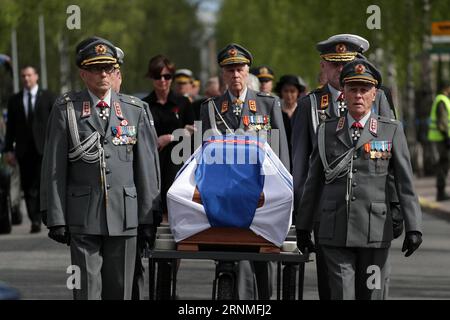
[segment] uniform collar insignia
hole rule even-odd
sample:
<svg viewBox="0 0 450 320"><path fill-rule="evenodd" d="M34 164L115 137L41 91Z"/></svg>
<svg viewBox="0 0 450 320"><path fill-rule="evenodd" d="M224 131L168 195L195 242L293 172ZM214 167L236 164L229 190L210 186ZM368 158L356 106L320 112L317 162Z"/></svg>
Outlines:
<svg viewBox="0 0 450 320"><path fill-rule="evenodd" d="M118 101L114 101L114 106L115 112L117 117L122 120L124 119L121 108L120 103Z"/></svg>
<svg viewBox="0 0 450 320"><path fill-rule="evenodd" d="M370 118L369 129L370 133L374 136L376 137L377 136L378 122L375 118Z"/></svg>
<svg viewBox="0 0 450 320"><path fill-rule="evenodd" d="M84 118L89 117L91 115L90 102L88 101L84 101L83 104L82 112L82 116L80 117Z"/></svg>
<svg viewBox="0 0 450 320"><path fill-rule="evenodd" d="M339 120L336 130L336 132L337 132L343 129L345 124L345 119L347 118L343 117L340 117Z"/></svg>
<svg viewBox="0 0 450 320"><path fill-rule="evenodd" d="M322 109L326 109L328 107L329 103L329 98L328 94L326 94L321 97L321 101L320 108Z"/></svg>
<svg viewBox="0 0 450 320"><path fill-rule="evenodd" d="M257 112L256 101L254 100L249 100L249 109L251 112L255 113Z"/></svg>

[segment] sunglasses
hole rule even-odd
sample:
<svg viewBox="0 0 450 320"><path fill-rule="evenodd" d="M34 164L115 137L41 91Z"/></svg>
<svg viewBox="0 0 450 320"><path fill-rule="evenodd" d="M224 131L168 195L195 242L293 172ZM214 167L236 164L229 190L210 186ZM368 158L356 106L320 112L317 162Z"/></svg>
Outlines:
<svg viewBox="0 0 450 320"><path fill-rule="evenodd" d="M104 72L107 74L111 74L115 69L114 65L94 65L92 66L86 67L85 70L89 71L89 72L97 74L102 74L100 73Z"/></svg>
<svg viewBox="0 0 450 320"><path fill-rule="evenodd" d="M172 77L172 74L161 74L163 75L155 76L152 78L155 80L161 80L163 78L167 81L172 79L173 75Z"/></svg>

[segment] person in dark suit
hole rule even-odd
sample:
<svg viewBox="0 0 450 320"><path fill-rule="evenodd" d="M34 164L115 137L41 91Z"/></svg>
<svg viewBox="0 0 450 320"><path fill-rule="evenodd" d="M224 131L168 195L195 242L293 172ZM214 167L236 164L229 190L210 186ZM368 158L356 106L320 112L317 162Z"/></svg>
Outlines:
<svg viewBox="0 0 450 320"><path fill-rule="evenodd" d="M21 71L21 77L23 86L23 90L11 97L8 103L8 119L6 129L5 146L3 150L7 163L12 166L19 164L21 180L21 184L24 194L28 215L31 221L31 233L40 232L42 216L40 212L39 194L42 157L44 147L45 133L47 123L51 109L55 101L55 97L51 92L41 89L38 84L39 76L36 68L29 66L25 66Z"/></svg>

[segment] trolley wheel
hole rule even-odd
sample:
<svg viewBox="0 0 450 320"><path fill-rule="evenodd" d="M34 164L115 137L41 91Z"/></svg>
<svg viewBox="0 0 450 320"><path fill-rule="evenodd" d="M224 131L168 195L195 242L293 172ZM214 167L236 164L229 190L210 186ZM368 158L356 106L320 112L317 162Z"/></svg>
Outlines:
<svg viewBox="0 0 450 320"><path fill-rule="evenodd" d="M156 293L155 300L171 300L171 290L172 286L171 279L171 266L169 262L158 262L157 272L156 287Z"/></svg>
<svg viewBox="0 0 450 320"><path fill-rule="evenodd" d="M217 289L217 300L233 300L235 295L234 284L234 280L231 274L224 273L220 275L219 276L217 282L218 282Z"/></svg>
<svg viewBox="0 0 450 320"><path fill-rule="evenodd" d="M282 299L285 300L295 300L296 298L296 283L297 269L295 265L291 264L286 264L288 265L285 265L283 270L282 289Z"/></svg>

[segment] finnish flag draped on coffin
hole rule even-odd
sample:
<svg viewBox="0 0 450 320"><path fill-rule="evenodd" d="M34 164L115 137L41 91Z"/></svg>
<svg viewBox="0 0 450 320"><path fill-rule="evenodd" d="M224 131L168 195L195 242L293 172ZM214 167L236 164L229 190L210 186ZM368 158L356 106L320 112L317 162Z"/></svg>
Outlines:
<svg viewBox="0 0 450 320"><path fill-rule="evenodd" d="M266 141L252 136L227 135L210 137L189 159L178 173L176 178L167 195L168 214L170 226L176 242L180 241L211 227L233 227L249 229L276 245L281 246L290 228L293 203L293 188L292 177Z"/></svg>

